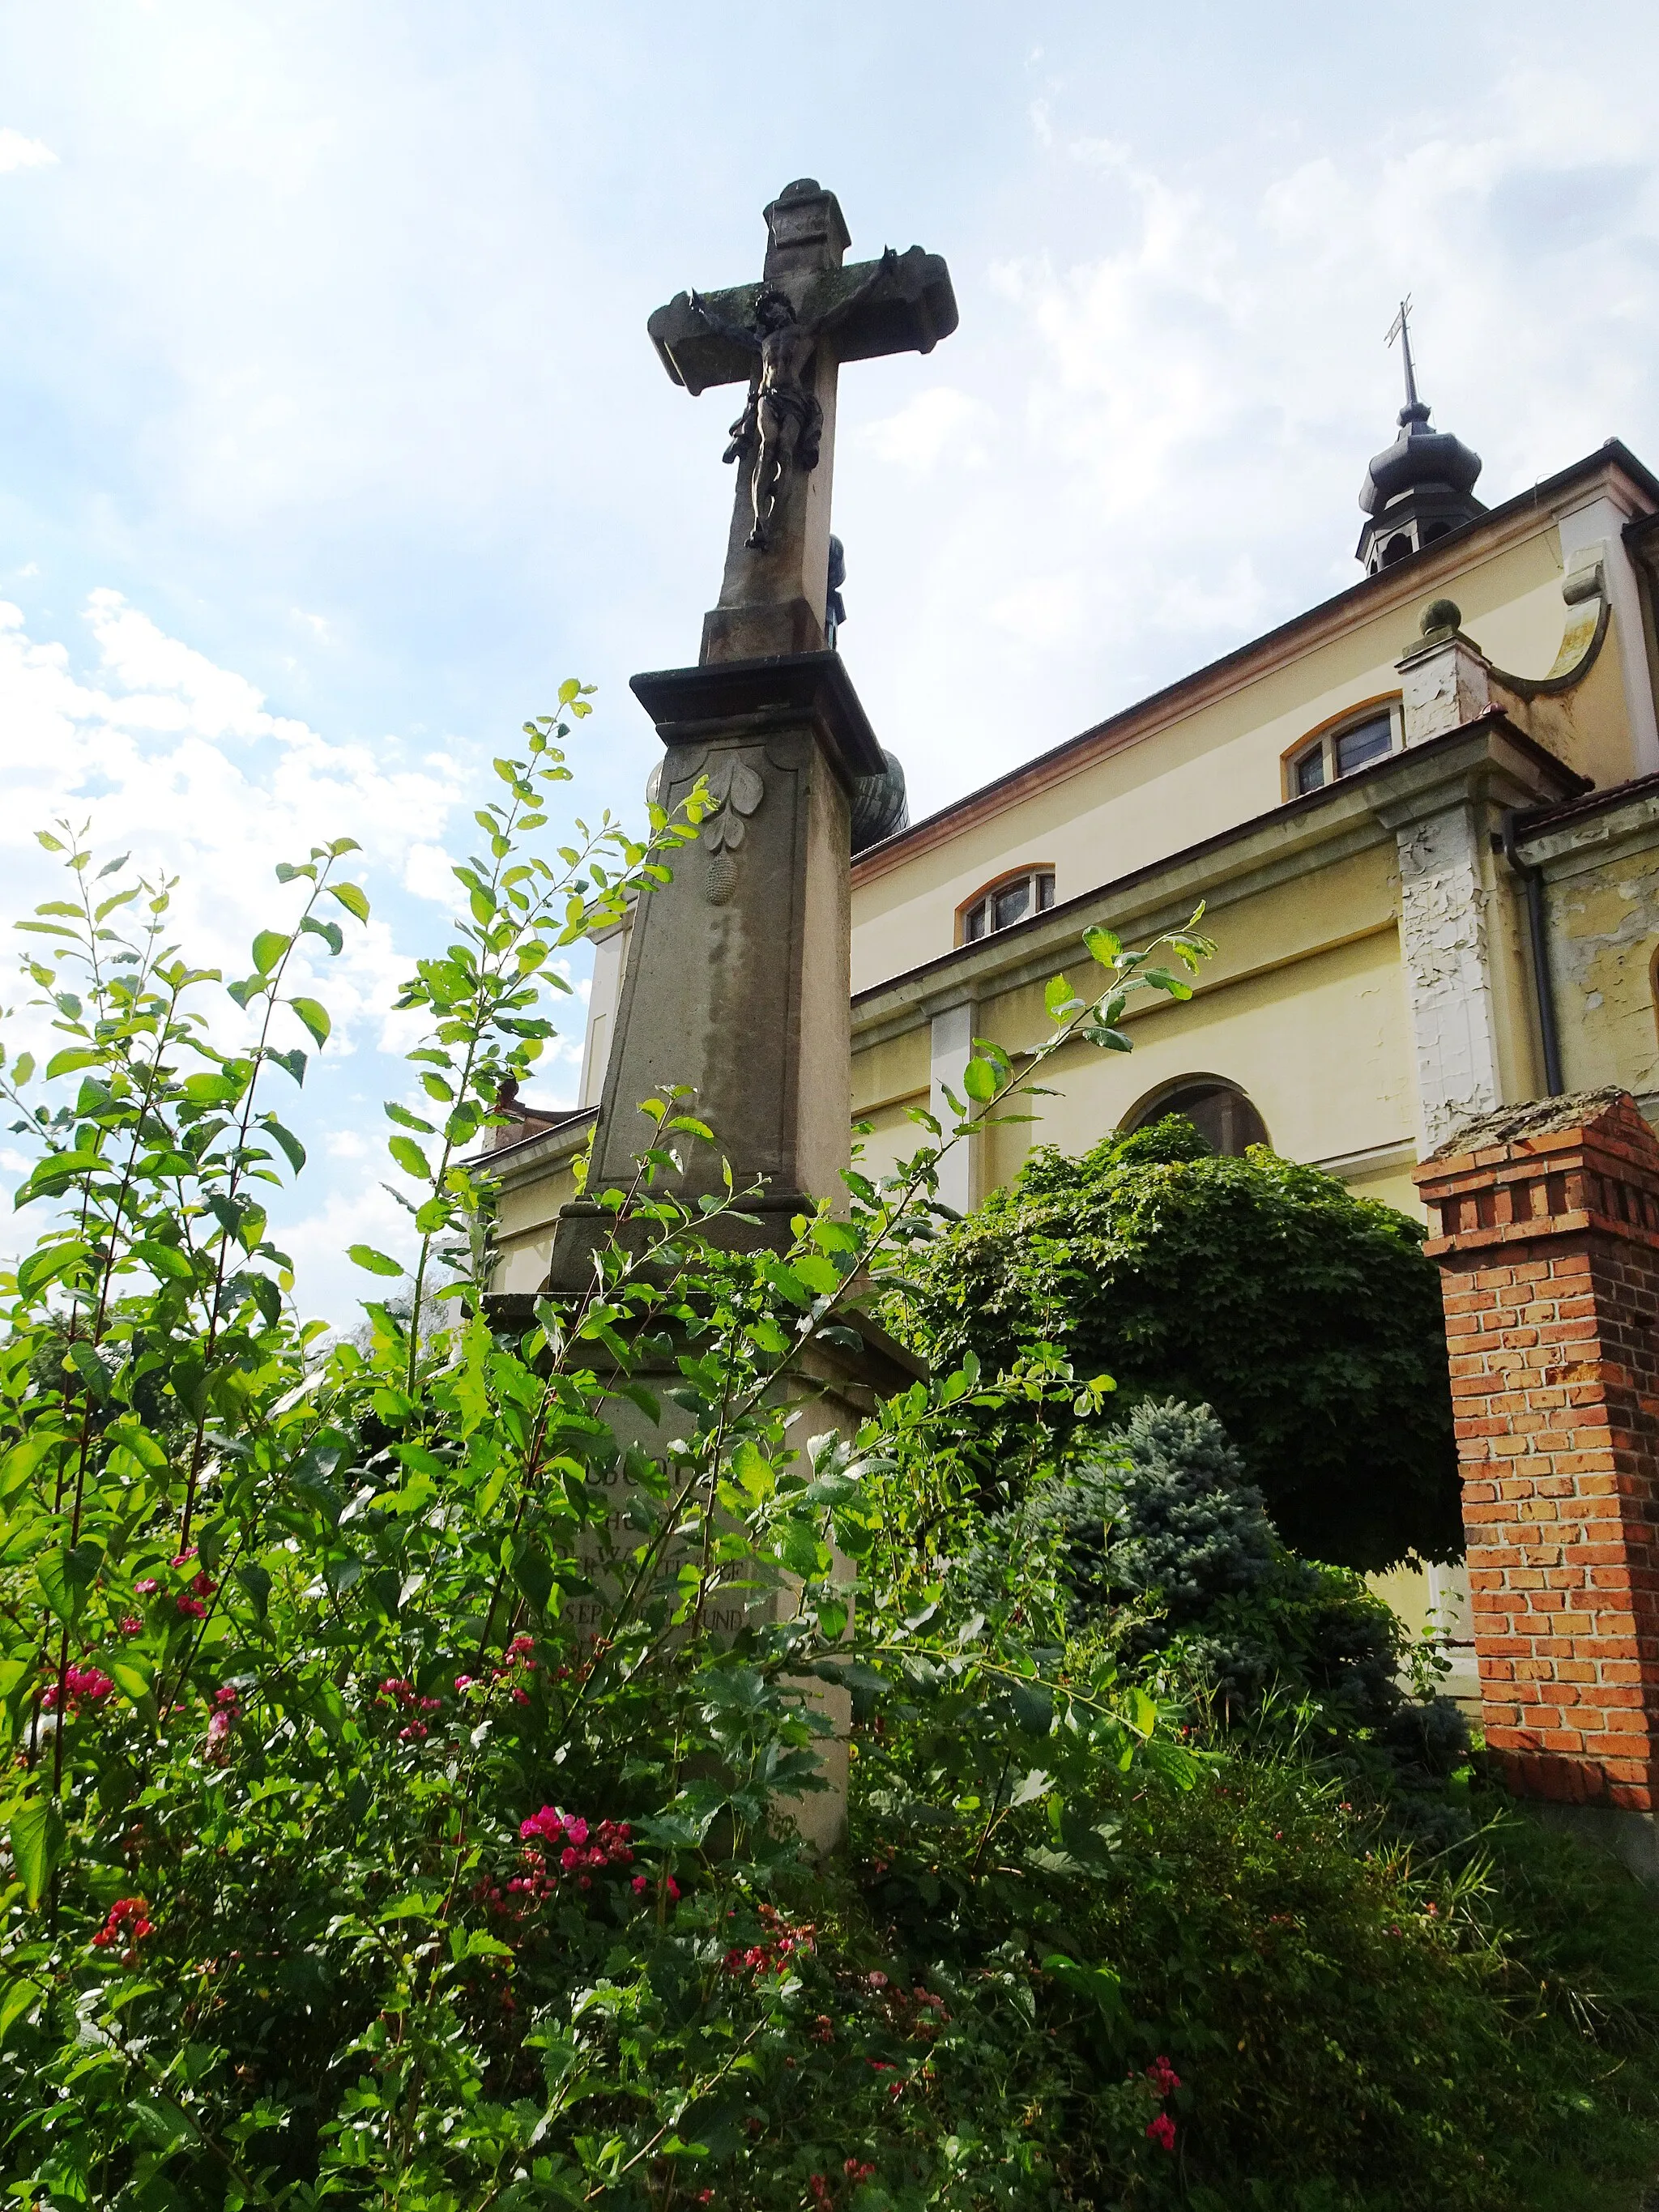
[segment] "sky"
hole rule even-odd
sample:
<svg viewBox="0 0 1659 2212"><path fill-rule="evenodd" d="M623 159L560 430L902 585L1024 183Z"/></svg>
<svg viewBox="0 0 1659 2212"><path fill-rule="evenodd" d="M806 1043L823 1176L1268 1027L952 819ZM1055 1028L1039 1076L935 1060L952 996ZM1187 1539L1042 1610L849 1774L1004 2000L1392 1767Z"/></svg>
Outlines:
<svg viewBox="0 0 1659 2212"><path fill-rule="evenodd" d="M58 816L89 820L100 850L179 873L183 939L202 963L246 974L248 939L285 912L272 867L331 836L356 836L374 920L319 982L337 1029L294 1113L313 1162L284 1211L309 1310L345 1318L363 1283L337 1255L352 1240L400 1249L379 1108L408 1092L404 1028L386 1013L398 977L441 939L490 763L571 673L599 687L575 751L577 808L635 811L658 744L626 678L691 661L718 585L732 478L720 461L731 394L690 398L662 374L643 327L661 301L758 276L766 201L800 174L837 191L860 258L917 242L949 259L962 325L933 354L852 365L842 379L834 514L848 553L846 662L882 741L903 759L919 815L1354 581L1359 477L1394 432L1400 368L1383 337L1407 289L1423 396L1486 459L1480 493L1494 503L1616 435L1659 466L1659 9L1607 0L1590 15L1551 4L1128 5L1127 0L840 0L834 8L406 0L252 6L232 0L0 0L0 855L12 915L58 891L33 833ZM562 1037L530 1095L548 1106L574 1101L585 963L576 960ZM0 964L0 1036L15 1049L39 1021Z"/></svg>

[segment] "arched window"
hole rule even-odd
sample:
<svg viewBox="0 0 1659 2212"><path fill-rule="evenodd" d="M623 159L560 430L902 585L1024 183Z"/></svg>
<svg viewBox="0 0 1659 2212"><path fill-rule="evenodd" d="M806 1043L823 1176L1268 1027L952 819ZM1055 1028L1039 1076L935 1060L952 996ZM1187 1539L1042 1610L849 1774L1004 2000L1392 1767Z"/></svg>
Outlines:
<svg viewBox="0 0 1659 2212"><path fill-rule="evenodd" d="M1159 1087L1133 1109L1121 1126L1124 1134L1178 1114L1189 1120L1212 1152L1226 1157L1242 1157L1249 1146L1271 1143L1262 1117L1243 1091L1222 1077L1194 1073Z"/></svg>
<svg viewBox="0 0 1659 2212"><path fill-rule="evenodd" d="M1397 701L1376 701L1348 714L1314 734L1290 753L1285 759L1286 796L1294 798L1314 792L1383 757L1401 745L1403 725Z"/></svg>
<svg viewBox="0 0 1659 2212"><path fill-rule="evenodd" d="M1002 875L980 890L957 910L957 944L969 945L1054 906L1054 872L1048 864L1029 864L1021 869Z"/></svg>

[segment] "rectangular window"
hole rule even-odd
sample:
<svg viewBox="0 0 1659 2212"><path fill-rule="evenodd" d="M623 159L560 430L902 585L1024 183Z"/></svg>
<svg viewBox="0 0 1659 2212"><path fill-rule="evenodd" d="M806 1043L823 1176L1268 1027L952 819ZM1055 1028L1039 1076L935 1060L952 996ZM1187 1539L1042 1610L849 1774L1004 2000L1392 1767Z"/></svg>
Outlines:
<svg viewBox="0 0 1659 2212"><path fill-rule="evenodd" d="M984 935L986 917L986 903L981 902L964 915L963 926L963 942L969 943L977 941Z"/></svg>
<svg viewBox="0 0 1659 2212"><path fill-rule="evenodd" d="M1054 879L1052 874L1040 874L1037 878L1038 907L1040 911L1046 911L1052 908L1054 902Z"/></svg>
<svg viewBox="0 0 1659 2212"><path fill-rule="evenodd" d="M1295 769L1295 784L1298 796L1322 788L1325 781L1323 748L1316 744L1297 762Z"/></svg>
<svg viewBox="0 0 1659 2212"><path fill-rule="evenodd" d="M1386 713L1343 732L1335 740L1336 774L1344 776L1388 754L1392 750L1392 720Z"/></svg>

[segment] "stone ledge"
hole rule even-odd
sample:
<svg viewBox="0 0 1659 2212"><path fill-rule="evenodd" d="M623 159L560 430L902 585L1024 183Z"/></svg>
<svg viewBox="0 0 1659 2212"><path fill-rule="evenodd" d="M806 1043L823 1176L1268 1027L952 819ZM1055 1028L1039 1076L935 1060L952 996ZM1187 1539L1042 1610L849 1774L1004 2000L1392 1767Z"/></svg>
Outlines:
<svg viewBox="0 0 1659 2212"><path fill-rule="evenodd" d="M839 653L820 651L717 661L694 667L635 673L629 684L666 745L689 745L804 725L811 728L848 789L860 779L884 775L887 763Z"/></svg>

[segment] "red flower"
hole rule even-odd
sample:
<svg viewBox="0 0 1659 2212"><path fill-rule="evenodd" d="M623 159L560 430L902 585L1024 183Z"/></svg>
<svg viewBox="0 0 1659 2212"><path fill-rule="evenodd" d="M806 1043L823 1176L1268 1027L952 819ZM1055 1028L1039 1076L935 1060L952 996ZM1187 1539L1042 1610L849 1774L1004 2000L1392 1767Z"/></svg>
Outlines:
<svg viewBox="0 0 1659 2212"><path fill-rule="evenodd" d="M96 1668L71 1664L64 1670L64 1688L67 1707L71 1716L78 1713L83 1703L97 1706L112 1693L115 1686L112 1679ZM50 1711L56 1709L58 1700L58 1687L55 1684L47 1689L42 1698L43 1709Z"/></svg>
<svg viewBox="0 0 1659 2212"><path fill-rule="evenodd" d="M199 1598L187 1595L181 1595L177 1601L177 1607L180 1614L191 1618L199 1619L205 1617L206 1607Z"/></svg>
<svg viewBox="0 0 1659 2212"><path fill-rule="evenodd" d="M1181 2080L1167 2057L1159 2055L1146 2070L1146 2078L1152 2083L1161 2096L1167 2096L1181 2087Z"/></svg>
<svg viewBox="0 0 1659 2212"><path fill-rule="evenodd" d="M129 1637L141 1632L143 1627L143 1623L140 1616L131 1614L123 1617L119 1624L122 1633Z"/></svg>
<svg viewBox="0 0 1659 2212"><path fill-rule="evenodd" d="M128 1946L122 1955L125 1964L137 1963L137 1942L154 1932L145 1900L141 1898L119 1899L112 1905L102 1928L90 1939L94 1948L108 1948L120 1941L125 1932Z"/></svg>
<svg viewBox="0 0 1659 2212"><path fill-rule="evenodd" d="M141 1596L148 1596L155 1594L160 1586L156 1577L143 1577L136 1582L134 1586L135 1595Z"/></svg>
<svg viewBox="0 0 1659 2212"><path fill-rule="evenodd" d="M1156 2142L1167 2152L1173 2150L1176 2134L1175 2124L1167 2114L1159 2112L1148 2124L1145 2131L1147 2137Z"/></svg>

